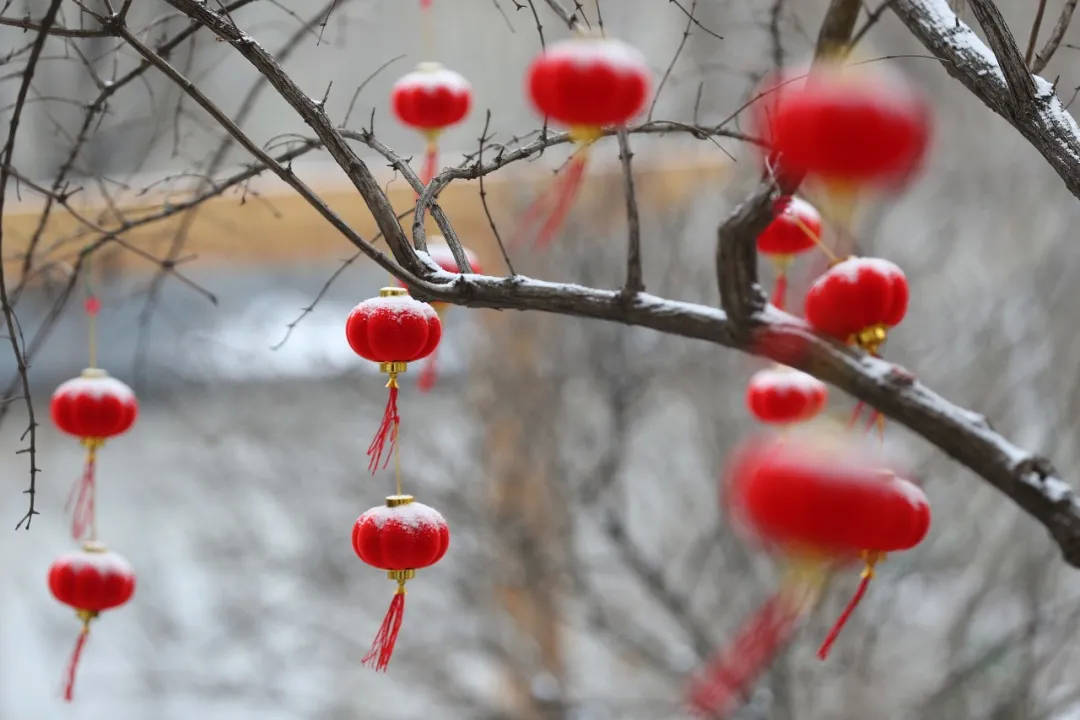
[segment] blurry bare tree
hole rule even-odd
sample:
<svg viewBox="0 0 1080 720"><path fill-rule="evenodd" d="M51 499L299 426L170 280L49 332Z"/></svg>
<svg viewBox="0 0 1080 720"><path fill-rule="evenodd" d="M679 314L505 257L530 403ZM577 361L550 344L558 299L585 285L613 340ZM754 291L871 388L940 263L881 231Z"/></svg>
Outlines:
<svg viewBox="0 0 1080 720"><path fill-rule="evenodd" d="M1080 705L1076 664L1078 582L1035 534L1032 518L1048 531L1068 566L1080 566L1080 499L1044 456L1021 446L1043 446L1069 468L1077 462L1075 366L1043 373L1051 357L1078 358L1070 327L1057 316L1074 306L1068 242L1032 244L1026 268L980 263L981 302L961 304L940 268L959 251L947 243L955 198L920 195L921 243L891 242L897 261L940 292L909 323L927 331L896 343L897 355L917 358L913 372L816 335L800 319L769 306L758 284L754 239L770 219L773 199L797 188L744 176L744 198L717 228L701 198L676 212L640 213L631 177L641 197L661 197L666 189L633 162L631 148L658 136L764 145L738 125L759 78L795 55L846 52L894 15L943 68L1040 152L1061 183L1018 188L1007 179L955 173L941 182L973 197L1030 192L1031 198L1080 196L1080 131L1052 84L1038 76L1066 43L1075 0L1063 1L1052 23L1041 0L1023 52L994 0L967 0L979 33L956 16L946 0L887 0L869 9L859 0L835 0L809 10L778 0L741 11L724 2L643 3L479 0L444 13L497 13L501 23L525 16L512 42L531 51L565 29L632 27L652 14L674 13L680 34L663 39L675 56L656 61L664 89L691 79L672 70L688 58L699 67L692 99L671 119L654 118L616 132L621 167L606 180L627 193L591 199L594 217L627 216L627 245L567 241L540 261L557 283L515 273L501 238L483 262L506 273L456 275L435 268L424 253L430 219L467 269L461 238L489 230L456 226L440 201L457 189L569 144L568 134L544 128L484 128L477 147L423 186L407 158L353 108L364 86L397 57L389 55L332 115L331 87L301 86L287 70L291 56L339 32L351 40L344 16L351 0L333 0L298 13L272 0L29 0L0 6L5 84L17 87L2 111L9 131L0 154L0 208L26 193L42 200L31 227L13 240L9 223L0 226L0 301L14 368L0 401L0 420L22 408L17 447L30 476L18 527L29 529L38 510L39 421L30 369L88 272L121 272L128 253L154 268L136 320L142 370L167 282L177 281L212 301L215 293L183 268L197 213L229 192L259 201L252 179L272 173L348 245L378 266L422 297L470 307L543 312L484 317L485 342L497 349L472 369L486 378L463 398L440 397L416 421L427 459L438 450L485 479L466 488L431 482L433 500L452 510L464 549L453 597L419 600L417 616L436 616L449 605L471 611L459 622L440 622L428 648L398 659L424 694L383 708L323 687L330 680L313 673L275 693L278 715L414 717L438 707L460 717L668 717L679 714L680 683L722 641L771 585L771 569L723 528L712 501L723 451L742 430L734 398L712 392L739 361L716 357L716 345L781 361L814 374L883 412L1001 492L935 481L929 486L946 525L908 561L896 561L865 614L881 628L839 649L828 678L808 668L809 648L795 646L742 708L746 717L1066 717ZM207 397L215 427L163 413L145 418L164 434L185 426L207 443L199 471L228 477L221 506L232 509L265 501L245 485L244 443L274 448L260 473L273 488L262 517L284 518L305 501L305 490L281 479L311 473L286 451L289 443L308 443L325 458L352 451L351 431L321 427L317 415L292 428L229 428L230 398ZM280 623L281 604L247 608L229 589L216 607L235 634L206 642L254 642L276 659L308 647L304 640L262 638L257 618ZM355 223L295 171L292 162L319 153L330 156L369 215ZM309 619L289 628L323 642L320 658L349 657L352 643L332 628L357 626L343 605L299 593L313 605ZM741 23L754 23L769 40L767 51L736 66L718 61L712 48ZM1002 256L1037 214L1006 230L988 202L976 218L986 257ZM277 52L267 52L246 13L269 3L285 12L290 28ZM334 554L307 563L301 580L343 594L349 561ZM167 590L145 590L157 600L141 613L156 642L186 634L167 611ZM357 147L385 161L416 195L398 208ZM482 439L462 440L456 455L439 446L439 427L453 412L465 415ZM246 94L224 98L214 83L215 72L243 73L253 79ZM264 138L247 129L261 96L272 94L289 119L258 118ZM140 188L129 181L164 153L181 165ZM231 572L241 570L228 542L206 530L205 547ZM169 681L165 669L139 665L147 696ZM327 418L347 418L356 408L327 390ZM946 476L956 468L938 456L916 468L927 477ZM1020 310L1000 295L1006 285L1042 301ZM137 233L165 226L164 252L145 247ZM236 51L218 68L200 57L220 42ZM213 516L257 537L262 521ZM261 673L271 685L291 669L268 659ZM831 597L810 623L820 631L840 599ZM213 692L216 680L194 674L192 696ZM292 531L333 521L312 509ZM926 387L923 378L970 402L954 404ZM276 411L273 399L255 398L259 420ZM319 465L330 483L346 484L348 474ZM993 429L983 414L1001 418L1016 441ZM149 117L150 132L129 130L134 115ZM409 682L376 694L389 703ZM892 441L924 458L906 436ZM229 166L237 147L245 153L242 167ZM973 346L982 376L969 372Z"/></svg>

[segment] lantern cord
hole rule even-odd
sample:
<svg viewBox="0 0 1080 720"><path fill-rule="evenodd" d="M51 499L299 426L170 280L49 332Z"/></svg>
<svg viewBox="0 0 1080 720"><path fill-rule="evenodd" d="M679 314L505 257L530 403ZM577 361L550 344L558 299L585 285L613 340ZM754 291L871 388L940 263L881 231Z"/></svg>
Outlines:
<svg viewBox="0 0 1080 720"><path fill-rule="evenodd" d="M405 580L399 579L397 589L381 625L367 654L362 658L361 663L366 666L370 666L374 661L374 670L379 671L386 671L388 667L399 632L402 624L405 604Z"/></svg>
<svg viewBox="0 0 1080 720"><path fill-rule="evenodd" d="M84 308L88 321L88 351L89 367L96 367L97 354L96 331L96 317L100 309L100 302L97 297L92 294L85 299Z"/></svg>
<svg viewBox="0 0 1080 720"><path fill-rule="evenodd" d="M582 182L587 161L589 143L581 145L553 183L526 210L521 220L522 229L519 237L528 238L548 207L550 210L535 236L535 245L541 248L546 248L562 226L567 216Z"/></svg>
<svg viewBox="0 0 1080 720"><path fill-rule="evenodd" d="M389 464L390 456L396 446L397 436L397 427L400 422L397 405L398 388L397 373L391 373L386 386L389 390L388 398L381 423L367 450L369 458L369 470L373 475L379 468L381 463L384 468ZM390 444L390 448L386 448L387 440Z"/></svg>
<svg viewBox="0 0 1080 720"><path fill-rule="evenodd" d="M65 701L71 702L73 698L73 692L77 668L79 660L88 637L89 629L89 619L83 620L83 626L78 636L67 666L65 670L63 682L63 697Z"/></svg>
<svg viewBox="0 0 1080 720"><path fill-rule="evenodd" d="M423 185L428 185L436 174L438 162L438 145L433 134L429 139L426 147L424 163L420 180Z"/></svg>
<svg viewBox="0 0 1080 720"><path fill-rule="evenodd" d="M434 36L432 14L432 0L420 0L421 13L422 17L421 19L422 29L421 27L423 46L431 56L434 52Z"/></svg>
<svg viewBox="0 0 1080 720"><path fill-rule="evenodd" d="M400 444L398 443L399 421L396 420L392 432L391 443L393 447L394 459L394 464L396 495L403 495L401 464L400 453Z"/></svg>
<svg viewBox="0 0 1080 720"><path fill-rule="evenodd" d="M836 264L842 261L838 257L822 240L819 235L813 232L801 219L796 216L792 215L792 220L799 229L810 238L829 260L830 264Z"/></svg>
<svg viewBox="0 0 1080 720"><path fill-rule="evenodd" d="M803 610L800 604L792 601L785 589L782 590L765 602L743 626L734 642L715 656L691 683L687 691L687 703L696 714L715 719L725 717L735 709L745 697L751 684L768 668L772 660L790 639Z"/></svg>
<svg viewBox="0 0 1080 720"><path fill-rule="evenodd" d="M435 386L438 377L436 355L437 357L438 346L426 359L423 367L421 373L418 378L418 387L423 392L428 392Z"/></svg>
<svg viewBox="0 0 1080 720"><path fill-rule="evenodd" d="M817 652L817 656L822 660L826 659L832 646L866 592L869 584L874 575L874 568L881 556L878 552L867 552L865 556L865 564L857 589L832 627Z"/></svg>
<svg viewBox="0 0 1080 720"><path fill-rule="evenodd" d="M89 528L89 540L96 540L97 534L95 499L96 451L104 443L101 438L83 438L82 443L87 450L83 473L80 478L76 480L72 487L65 505L65 511L72 511L72 525L71 530L73 539L80 541Z"/></svg>

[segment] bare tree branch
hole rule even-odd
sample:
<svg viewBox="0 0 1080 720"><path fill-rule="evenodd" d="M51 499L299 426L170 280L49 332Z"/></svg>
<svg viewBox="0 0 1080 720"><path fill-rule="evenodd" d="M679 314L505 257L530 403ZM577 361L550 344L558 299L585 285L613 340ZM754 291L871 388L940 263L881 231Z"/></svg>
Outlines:
<svg viewBox="0 0 1080 720"><path fill-rule="evenodd" d="M961 82L993 111L1009 121L1044 157L1074 195L1080 198L1080 128L1061 103L1050 84L1041 78L1033 77L1024 69L1027 79L1016 77L1023 64L1014 42L1006 57L1010 57L1012 82L1018 84L1022 96L1031 86L1032 100L1020 107L995 55L969 27L963 23L949 7L946 0L893 0L893 10L928 50L942 61L947 72ZM988 22L999 42L1005 42L1002 33L1008 32L987 16ZM978 0L985 11L986 0Z"/></svg>
<svg viewBox="0 0 1080 720"><path fill-rule="evenodd" d="M622 129L618 134L621 164L623 169L624 191L627 208L628 234L626 280L622 291L629 297L645 289L642 276L640 223L631 164L632 155L626 130Z"/></svg>
<svg viewBox="0 0 1080 720"><path fill-rule="evenodd" d="M16 525L16 530L24 525L29 531L34 515L39 513L35 510L36 491L36 475L39 470L36 464L36 422L28 375L28 363L20 343L22 335L14 310L9 301L5 268L0 262L0 299L9 341L11 345L23 391L22 395L28 418L28 426L21 439L26 440L27 446L18 452L28 454L30 469L29 486L25 492L29 496L27 512ZM9 169L11 165L23 107L49 31L55 20L62 0L52 0L41 22L23 74L9 126L8 136L0 156L0 218L3 217L7 186L10 175ZM0 258L3 254L3 229L0 223Z"/></svg>
<svg viewBox="0 0 1080 720"><path fill-rule="evenodd" d="M1042 72L1060 45L1071 22L1072 16L1077 4L1077 0L1065 0L1061 13L1050 35L1042 49L1036 54L1034 60L1031 64L1031 71L1036 74Z"/></svg>

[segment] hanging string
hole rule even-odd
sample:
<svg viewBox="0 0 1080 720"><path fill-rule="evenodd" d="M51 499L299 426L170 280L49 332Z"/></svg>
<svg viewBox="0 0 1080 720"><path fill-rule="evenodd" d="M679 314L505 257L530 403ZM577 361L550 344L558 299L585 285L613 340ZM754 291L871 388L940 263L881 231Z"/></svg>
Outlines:
<svg viewBox="0 0 1080 720"><path fill-rule="evenodd" d="M437 133L431 131L428 136L423 167L420 180L423 185L427 186L435 175L437 170L438 160L438 156Z"/></svg>
<svg viewBox="0 0 1080 720"><path fill-rule="evenodd" d="M65 506L65 512L72 512L72 538L80 541L89 528L90 534L88 539L97 540L97 530L95 502L96 486L95 482L96 456L97 451L104 443L104 439L88 437L81 440L87 451L83 473L73 484Z"/></svg>
<svg viewBox="0 0 1080 720"><path fill-rule="evenodd" d="M77 668L81 655L88 637L90 621L95 615L87 611L79 611L79 615L83 622L82 628L78 636L63 677L63 699L68 702L72 701Z"/></svg>
<svg viewBox="0 0 1080 720"><path fill-rule="evenodd" d="M392 431L391 444L393 449L395 469L394 467L395 477L396 494L400 496L403 492L402 473L401 469L400 446L398 442L398 436L400 423L399 419L395 419L394 427Z"/></svg>
<svg viewBox="0 0 1080 720"><path fill-rule="evenodd" d="M88 321L88 345L89 367L94 368L97 364L96 322L96 318L101 308L101 303L95 295L89 294L84 303L84 308Z"/></svg>
<svg viewBox="0 0 1080 720"><path fill-rule="evenodd" d="M390 461L389 453L383 461L384 452L388 451L393 452L396 446L397 432L397 427L400 421L397 404L398 389L397 372L391 372L386 386L389 390L388 399L380 425L367 450L367 454L369 458L369 470L373 475L379 468L381 462L384 469ZM389 440L390 448L385 447Z"/></svg>
<svg viewBox="0 0 1080 720"><path fill-rule="evenodd" d="M841 262L837 255L825 244L823 240L806 225L801 219L793 214L791 217L796 226L813 241L818 248L826 255L831 265Z"/></svg>
<svg viewBox="0 0 1080 720"><path fill-rule="evenodd" d="M883 556L880 552L873 551L863 553L865 564L860 581L855 592L834 624L817 652L817 656L822 660L826 659L832 646L865 594L869 584L875 573L874 568Z"/></svg>

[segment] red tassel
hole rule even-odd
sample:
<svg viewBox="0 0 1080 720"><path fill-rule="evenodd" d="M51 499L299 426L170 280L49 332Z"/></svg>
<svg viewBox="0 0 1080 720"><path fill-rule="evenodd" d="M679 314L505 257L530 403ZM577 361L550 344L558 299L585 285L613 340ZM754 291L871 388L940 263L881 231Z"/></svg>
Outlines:
<svg viewBox="0 0 1080 720"><path fill-rule="evenodd" d="M391 602L388 610L368 652L362 659L362 664L369 667L374 660L376 671L386 671L392 655L396 641L403 619L405 599L405 592L404 583L399 583L398 589Z"/></svg>
<svg viewBox="0 0 1080 720"><path fill-rule="evenodd" d="M77 666L87 639L89 630L89 624L85 622L83 628L78 636L67 666L64 677L63 697L65 701L71 702L73 698L73 692L76 674Z"/></svg>
<svg viewBox="0 0 1080 720"><path fill-rule="evenodd" d="M420 180L426 186L436 174L438 161L438 149L437 144L433 141L429 141L426 150L424 163Z"/></svg>
<svg viewBox="0 0 1080 720"><path fill-rule="evenodd" d="M786 273L780 271L776 277L773 296L771 302L775 307L781 310L785 309L785 299L787 291L787 278Z"/></svg>
<svg viewBox="0 0 1080 720"><path fill-rule="evenodd" d="M72 511L72 537L76 540L81 540L92 523L94 512L96 448L90 445L87 452L83 474L73 485L65 505L65 511Z"/></svg>
<svg viewBox="0 0 1080 720"><path fill-rule="evenodd" d="M536 236L535 243L540 248L547 247L561 227L572 205L583 179L587 160L586 148L579 149L549 188L529 206L522 219L523 237L528 237L532 227L540 218L546 206L553 201L551 210Z"/></svg>
<svg viewBox="0 0 1080 720"><path fill-rule="evenodd" d="M381 461L384 469L388 463L397 441L397 428L400 422L397 405L398 386L395 378L391 377L389 384L389 393L382 420L377 432L371 442L367 451L369 458L369 470L373 475L379 467ZM383 461L384 453L386 459Z"/></svg>
<svg viewBox="0 0 1080 720"><path fill-rule="evenodd" d="M712 718L721 718L735 709L739 700L745 696L750 684L768 668L772 660L790 639L802 609L781 591L767 601L744 625L734 643L716 656L692 682L687 692L688 702L694 712Z"/></svg>
<svg viewBox="0 0 1080 720"><path fill-rule="evenodd" d="M865 406L864 401L859 401L855 406L851 417L848 423L848 428L853 427L858 420Z"/></svg>
<svg viewBox="0 0 1080 720"><path fill-rule="evenodd" d="M870 558L862 573L861 579L856 591L828 633L817 653L818 658L825 661L832 646L866 592L868 585L874 574L873 565L876 560Z"/></svg>
<svg viewBox="0 0 1080 720"><path fill-rule="evenodd" d="M437 381L438 377L436 355L437 357L437 347L426 359L420 375L418 379L418 387L423 392L428 392L433 388Z"/></svg>

